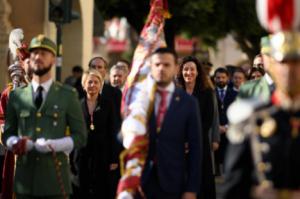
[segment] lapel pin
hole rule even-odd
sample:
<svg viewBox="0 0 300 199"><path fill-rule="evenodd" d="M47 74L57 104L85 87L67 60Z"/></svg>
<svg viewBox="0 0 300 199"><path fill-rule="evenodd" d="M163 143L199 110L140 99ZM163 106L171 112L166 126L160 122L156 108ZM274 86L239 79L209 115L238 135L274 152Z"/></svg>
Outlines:
<svg viewBox="0 0 300 199"><path fill-rule="evenodd" d="M180 97L178 96L176 96L175 100L178 101L180 101Z"/></svg>

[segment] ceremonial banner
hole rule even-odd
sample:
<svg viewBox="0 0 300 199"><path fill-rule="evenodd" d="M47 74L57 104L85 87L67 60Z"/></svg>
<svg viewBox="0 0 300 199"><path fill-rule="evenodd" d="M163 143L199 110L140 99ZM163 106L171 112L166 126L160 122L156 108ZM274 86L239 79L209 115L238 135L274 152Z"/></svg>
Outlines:
<svg viewBox="0 0 300 199"><path fill-rule="evenodd" d="M257 12L258 18L262 26L268 31L272 33L278 32L281 31L298 30L299 28L300 16L300 12L298 11L300 8L300 1L296 0L257 0L256 2Z"/></svg>
<svg viewBox="0 0 300 199"><path fill-rule="evenodd" d="M165 17L169 17L167 10L167 0L152 0L150 4L151 6L149 14L145 25L140 35L139 42L134 54L132 65L132 69L128 77L123 95L122 104L122 111L124 118L121 131L123 138L123 144L126 149L121 155L121 163L122 177L118 186L118 199L131 198L138 192L142 195L140 187L140 179L147 154L148 148L147 127L146 127L148 119L153 109L154 100L154 96L156 88L156 84L153 80L145 81L150 70L150 67L148 59L152 52L154 52L157 48L166 46L163 30Z"/></svg>

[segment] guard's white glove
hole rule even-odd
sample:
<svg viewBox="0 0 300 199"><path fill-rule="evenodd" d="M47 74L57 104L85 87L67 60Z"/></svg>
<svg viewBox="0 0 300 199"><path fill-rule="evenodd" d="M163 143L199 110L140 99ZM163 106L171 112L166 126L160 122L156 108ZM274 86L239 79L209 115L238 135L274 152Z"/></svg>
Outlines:
<svg viewBox="0 0 300 199"><path fill-rule="evenodd" d="M64 153L68 154L72 151L74 147L74 143L72 138L70 137L62 137L64 138L54 139L50 139L46 141L47 144L52 147L55 152L66 152Z"/></svg>
<svg viewBox="0 0 300 199"><path fill-rule="evenodd" d="M51 149L48 144L46 140L44 139L46 138L39 138L39 140L38 138L34 144L35 148L38 152L44 153L47 153L51 151Z"/></svg>
<svg viewBox="0 0 300 199"><path fill-rule="evenodd" d="M18 155L22 155L27 153L28 151L32 150L33 146L34 146L33 142L27 137L22 137L12 136L7 139L6 144L7 148L13 152Z"/></svg>
<svg viewBox="0 0 300 199"><path fill-rule="evenodd" d="M73 150L74 144L74 143L71 137L62 137L64 138L55 139L51 139L45 140L44 138L40 138L36 140L35 145L36 150L42 153L45 153L50 152L53 150L56 152L64 152L68 154Z"/></svg>

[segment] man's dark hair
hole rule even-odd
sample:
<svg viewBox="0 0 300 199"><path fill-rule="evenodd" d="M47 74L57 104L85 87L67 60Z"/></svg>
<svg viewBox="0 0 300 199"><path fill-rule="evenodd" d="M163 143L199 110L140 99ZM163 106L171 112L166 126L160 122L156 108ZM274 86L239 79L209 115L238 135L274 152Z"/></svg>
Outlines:
<svg viewBox="0 0 300 199"><path fill-rule="evenodd" d="M229 75L229 73L227 69L223 67L220 67L216 69L214 73L214 77L215 77L217 73L225 73L228 77Z"/></svg>
<svg viewBox="0 0 300 199"><path fill-rule="evenodd" d="M82 73L83 71L82 67L78 65L75 65L72 69L73 74L74 73L77 72L78 73Z"/></svg>
<svg viewBox="0 0 300 199"><path fill-rule="evenodd" d="M102 57L98 56L93 58L89 61L88 66L89 68L93 68L92 63L94 60L99 59L103 61L105 65L105 68L109 67L108 66L108 62Z"/></svg>
<svg viewBox="0 0 300 199"><path fill-rule="evenodd" d="M176 51L170 48L162 47L164 48L159 48L155 50L152 54L152 55L157 54L169 54L173 55L175 63L177 64L178 60L178 56L176 52L174 52Z"/></svg>
<svg viewBox="0 0 300 199"><path fill-rule="evenodd" d="M236 72L241 73L244 75L245 79L247 79L247 76L245 72L242 68L236 67L233 73L234 76L234 73L238 73Z"/></svg>

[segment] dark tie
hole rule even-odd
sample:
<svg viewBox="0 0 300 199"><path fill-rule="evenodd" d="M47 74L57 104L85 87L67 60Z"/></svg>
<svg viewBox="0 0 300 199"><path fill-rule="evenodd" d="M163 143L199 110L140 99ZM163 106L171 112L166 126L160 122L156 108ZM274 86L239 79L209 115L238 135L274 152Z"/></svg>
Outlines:
<svg viewBox="0 0 300 199"><path fill-rule="evenodd" d="M157 129L158 133L160 131L161 125L163 121L165 114L167 110L167 98L168 92L164 90L159 90L156 92L158 92L161 98L159 105L156 119Z"/></svg>
<svg viewBox="0 0 300 199"><path fill-rule="evenodd" d="M219 94L220 98L220 100L223 102L225 95L225 90L224 89L220 89L219 93L220 92Z"/></svg>
<svg viewBox="0 0 300 199"><path fill-rule="evenodd" d="M37 94L35 98L35 104L37 109L39 109L43 101L43 94L42 96L43 87L41 86L40 85L37 89Z"/></svg>

